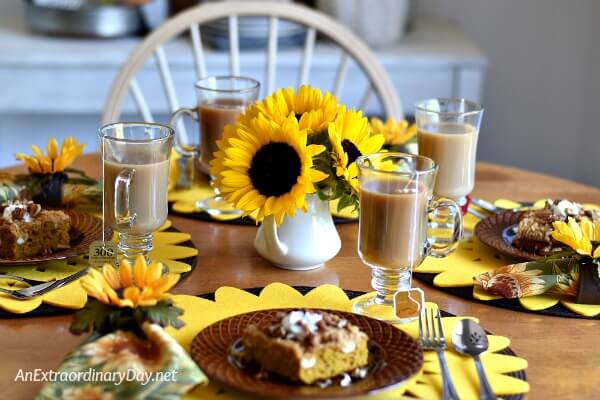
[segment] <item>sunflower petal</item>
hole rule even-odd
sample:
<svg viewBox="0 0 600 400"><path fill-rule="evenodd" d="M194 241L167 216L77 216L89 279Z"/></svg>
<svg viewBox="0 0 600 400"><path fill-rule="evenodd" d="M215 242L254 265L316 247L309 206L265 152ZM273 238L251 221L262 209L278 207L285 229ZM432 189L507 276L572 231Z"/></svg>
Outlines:
<svg viewBox="0 0 600 400"><path fill-rule="evenodd" d="M119 266L119 270L120 280L123 288L124 287L128 287L132 285L133 283L133 276L132 269L131 265L128 260L123 260Z"/></svg>
<svg viewBox="0 0 600 400"><path fill-rule="evenodd" d="M140 290L137 286L132 286L127 288L123 291L123 298L129 300L134 304L132 305L137 305L139 297L140 297Z"/></svg>
<svg viewBox="0 0 600 400"><path fill-rule="evenodd" d="M161 263L157 262L153 262L148 268L145 277L145 286L150 286L154 284L160 277L161 276L163 267Z"/></svg>
<svg viewBox="0 0 600 400"><path fill-rule="evenodd" d="M135 285L139 288L143 287L145 283L145 277L147 269L146 261L143 256L138 256L135 262L134 269L134 281Z"/></svg>
<svg viewBox="0 0 600 400"><path fill-rule="evenodd" d="M179 279L179 275L175 274L168 274L162 276L157 280L154 283L152 287L156 293L163 293L168 291L177 283Z"/></svg>

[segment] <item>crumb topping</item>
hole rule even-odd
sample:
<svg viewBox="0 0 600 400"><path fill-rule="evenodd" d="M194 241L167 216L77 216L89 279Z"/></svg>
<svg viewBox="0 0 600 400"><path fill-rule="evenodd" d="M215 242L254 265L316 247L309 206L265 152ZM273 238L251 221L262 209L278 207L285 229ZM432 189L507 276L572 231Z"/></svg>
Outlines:
<svg viewBox="0 0 600 400"><path fill-rule="evenodd" d="M10 223L17 221L31 222L32 218L36 218L42 210L42 207L32 201L22 201L24 202L18 200L14 201L10 201L0 206L1 215L3 220Z"/></svg>
<svg viewBox="0 0 600 400"><path fill-rule="evenodd" d="M341 347L344 352L349 352L353 351L355 347L355 343L349 339L362 334L358 327L352 325L345 319L341 318L336 315L327 313L318 313L307 311L298 310L285 313L280 313L272 324L266 327L265 333L270 337L294 341L308 347L313 347L321 344L332 343L340 343Z"/></svg>

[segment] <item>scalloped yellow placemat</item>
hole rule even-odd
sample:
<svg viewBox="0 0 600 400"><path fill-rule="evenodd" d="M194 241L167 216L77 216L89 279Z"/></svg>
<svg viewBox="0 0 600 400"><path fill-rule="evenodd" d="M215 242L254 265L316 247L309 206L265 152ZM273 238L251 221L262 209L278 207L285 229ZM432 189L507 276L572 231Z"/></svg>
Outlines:
<svg viewBox="0 0 600 400"><path fill-rule="evenodd" d="M215 301L187 295L174 295L175 303L184 310L183 319L187 325L178 330L170 328L167 330L188 352L194 336L202 329L215 322L228 317L251 311L274 308L299 307L323 308L351 312L352 302L343 290L333 285L322 285L303 295L295 289L282 283L273 283L264 288L258 296L233 287L222 287L215 292ZM507 337L489 335L490 350L482 355L482 361L493 389L499 396L525 393L529 392L529 383L504 374L527 369L527 361L522 358L497 353L509 346L510 341ZM441 397L441 376L438 361L435 352L425 350L425 362L422 371L400 388L369 397L375 399L397 399L407 395L421 399L436 399ZM461 399L477 399L479 394L478 378L472 359L448 350L446 354L452 377ZM212 381L207 386L199 387L184 398L188 400L203 400L218 399L223 400L252 398L240 396ZM451 334L455 325L462 317L448 317L443 319L447 342L451 344ZM399 327L415 338L418 336L418 324L414 322ZM427 308L438 308L434 303L427 303Z"/></svg>
<svg viewBox="0 0 600 400"><path fill-rule="evenodd" d="M68 309L78 309L83 308L87 301L87 296L78 281L76 281L61 288L28 300L17 300L5 294L0 293L0 308L5 311L16 314L23 314L33 311L43 304ZM172 226L169 220L154 234L154 250L149 254L150 258L159 261L168 266L172 273L182 274L191 270L191 266L179 260L197 256L198 249L179 245L191 239L189 233L164 231ZM0 266L0 273L10 274L41 281L48 281L54 279L61 279L78 271L88 265L87 261L83 257L40 264L21 266ZM0 283L1 287L14 289L18 287L18 284L9 285L8 280L2 279Z"/></svg>
<svg viewBox="0 0 600 400"><path fill-rule="evenodd" d="M436 274L432 284L439 287L466 287L473 286L473 278L482 273L491 271L504 265L514 263L515 260L499 254L475 238L470 238L460 242L456 251L444 258L438 258L428 257L419 267L415 268L415 272L422 273ZM579 304L548 294L526 297L518 299L522 307L531 311L536 311L548 309L559 303L574 313L588 317L592 317L600 314L600 305ZM485 301L499 299L500 297L492 296L485 292L474 288L472 296L476 299ZM495 201L496 206L508 208L517 208L521 204L505 199ZM469 213L469 224L465 223L466 228L472 230L479 220ZM536 201L533 208L542 208L544 200ZM598 209L598 205L590 204L584 204L587 209Z"/></svg>

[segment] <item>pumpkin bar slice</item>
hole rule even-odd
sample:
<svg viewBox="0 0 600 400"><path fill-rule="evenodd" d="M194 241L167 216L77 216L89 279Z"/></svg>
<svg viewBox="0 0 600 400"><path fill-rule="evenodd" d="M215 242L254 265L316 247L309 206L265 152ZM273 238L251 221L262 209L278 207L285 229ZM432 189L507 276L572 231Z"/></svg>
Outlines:
<svg viewBox="0 0 600 400"><path fill-rule="evenodd" d="M44 255L70 247L70 234L71 224L70 217L62 211L56 210L43 210L41 206L31 201L15 201L0 206L0 257L16 260L31 256Z"/></svg>
<svg viewBox="0 0 600 400"><path fill-rule="evenodd" d="M247 326L242 338L244 344L246 357L256 362L265 370L295 381L310 384L320 380L331 378L367 365L368 361L368 336L357 327L351 324L346 320L330 313L297 310L286 313L278 313L274 319L265 324Z"/></svg>

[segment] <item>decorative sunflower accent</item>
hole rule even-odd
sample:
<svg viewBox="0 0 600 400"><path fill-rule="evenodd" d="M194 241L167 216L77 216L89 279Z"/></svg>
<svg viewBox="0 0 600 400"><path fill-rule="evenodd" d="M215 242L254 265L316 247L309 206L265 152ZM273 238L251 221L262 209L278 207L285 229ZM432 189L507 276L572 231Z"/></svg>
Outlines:
<svg viewBox="0 0 600 400"><path fill-rule="evenodd" d="M163 268L161 263L155 262L147 266L144 257L138 256L133 267L127 260L123 260L118 268L105 264L100 272L94 269L80 281L82 286L89 296L96 299L89 301L85 308L77 312L73 323L71 327L71 331L78 334L92 329L98 332L105 333L114 331L118 329L129 330L141 333L140 328L143 322L148 321L164 326L171 325L177 327L181 326L181 321L177 320L182 311L174 306L167 292L178 282L179 274L162 274Z"/></svg>
<svg viewBox="0 0 600 400"><path fill-rule="evenodd" d="M82 154L86 145L78 143L72 136L68 136L63 142L59 152L57 139L53 137L47 142L47 155L36 145L31 145L34 155L32 156L21 153L16 153L16 159L21 160L32 174L51 174L65 171L75 160L78 156Z"/></svg>
<svg viewBox="0 0 600 400"><path fill-rule="evenodd" d="M390 117L385 123L380 119L374 116L369 123L374 134L381 134L385 137L385 146L397 146L404 145L416 136L417 131L416 124L409 125L408 121L404 120L398 121Z"/></svg>
<svg viewBox="0 0 600 400"><path fill-rule="evenodd" d="M77 142L73 137L69 136L63 142L59 150L58 142L54 137L49 140L47 146L47 155L36 145L31 145L34 155L27 155L23 153L16 153L16 159L21 160L28 169L29 174L17 175L14 180L15 184L22 186L27 197L44 206L60 207L85 202L97 203L101 201L102 195L101 185L97 181L86 176L84 172L70 167L76 158L83 153L85 145Z"/></svg>
<svg viewBox="0 0 600 400"><path fill-rule="evenodd" d="M336 116L338 107L338 100L328 91L323 95L320 90L306 85L299 87L297 94L293 88L282 89L275 92L261 102L256 104L256 108L246 115L252 116L253 113L262 113L268 118L281 125L283 124L290 114L294 115L299 123L300 130L307 130L309 135L326 131L329 124L333 121Z"/></svg>
<svg viewBox="0 0 600 400"><path fill-rule="evenodd" d="M600 257L600 247L597 242L600 242L600 221L593 222L588 218L582 218L578 224L573 218L569 217L568 222L558 221L553 222L553 227L552 238L555 240L565 244L582 256L590 256L595 259ZM594 241L596 245L594 246Z"/></svg>
<svg viewBox="0 0 600 400"><path fill-rule="evenodd" d="M153 306L160 300L169 297L166 293L177 283L179 275L175 274L162 275L163 265L157 262L147 265L144 258L140 256L136 260L133 268L127 260L122 261L117 271L114 267L105 263L101 273L93 268L88 275L81 279L81 284L88 294L103 303L120 307Z"/></svg>
<svg viewBox="0 0 600 400"><path fill-rule="evenodd" d="M326 147L319 145L307 145L307 129L299 129L299 124L294 115L290 114L280 125L259 112L256 118L239 117L236 128L226 127L222 141L218 142L219 151L215 152L215 158L212 163L211 174L216 177L216 183L223 197L247 214L256 213L256 221L262 221L266 216L273 215L280 225L285 215L291 216L295 214L296 209L306 210L306 194L315 193L314 183L324 180L328 175L313 168L313 157L324 151Z"/></svg>

